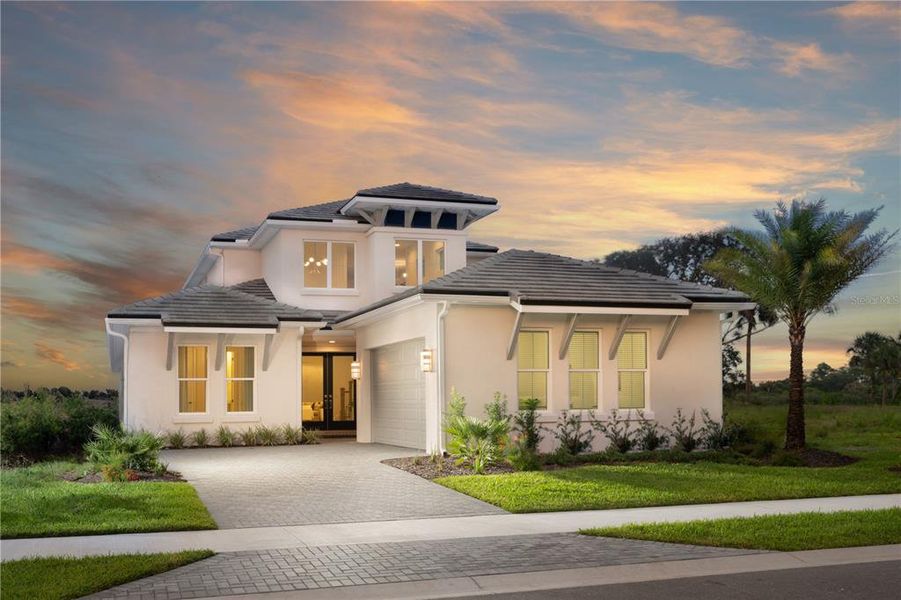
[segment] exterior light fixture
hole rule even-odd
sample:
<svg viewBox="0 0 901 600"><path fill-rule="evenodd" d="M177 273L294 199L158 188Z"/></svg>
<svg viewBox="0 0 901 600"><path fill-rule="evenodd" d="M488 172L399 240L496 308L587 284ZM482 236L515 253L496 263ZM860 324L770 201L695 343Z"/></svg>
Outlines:
<svg viewBox="0 0 901 600"><path fill-rule="evenodd" d="M420 355L420 363L421 371L426 372L431 372L434 370L433 351L432 349L424 349Z"/></svg>
<svg viewBox="0 0 901 600"><path fill-rule="evenodd" d="M354 361L350 363L351 379L355 380L359 380L361 377L361 363L358 361Z"/></svg>

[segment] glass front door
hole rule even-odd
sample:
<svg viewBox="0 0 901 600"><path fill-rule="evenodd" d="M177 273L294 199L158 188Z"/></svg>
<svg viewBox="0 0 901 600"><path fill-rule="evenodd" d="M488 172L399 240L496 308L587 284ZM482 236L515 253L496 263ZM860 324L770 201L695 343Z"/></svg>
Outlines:
<svg viewBox="0 0 901 600"><path fill-rule="evenodd" d="M355 382L351 377L351 363L356 357L352 354L329 353L331 354L304 354L302 358L302 412L303 426L313 429L355 429L355 408L356 396Z"/></svg>

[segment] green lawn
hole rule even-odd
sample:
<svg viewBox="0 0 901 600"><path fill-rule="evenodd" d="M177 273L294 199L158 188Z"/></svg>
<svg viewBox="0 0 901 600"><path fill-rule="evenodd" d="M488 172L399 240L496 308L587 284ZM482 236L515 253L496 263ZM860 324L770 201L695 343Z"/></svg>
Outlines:
<svg viewBox="0 0 901 600"><path fill-rule="evenodd" d="M880 510L852 511L829 513L808 513L693 521L681 523L655 523L583 530L583 534L601 536L712 546L785 551L791 551L901 543L901 508Z"/></svg>
<svg viewBox="0 0 901 600"><path fill-rule="evenodd" d="M60 480L60 474L85 468L77 463L55 462L41 464L26 468L0 471L0 537L11 538L204 529L215 529L216 525L192 486L186 483L161 483L152 482L83 484Z"/></svg>
<svg viewBox="0 0 901 600"><path fill-rule="evenodd" d="M2 584L0 599L61 600L76 598L144 577L160 573L212 556L213 552L206 550L171 553L128 555L94 556L82 558L41 558L12 561L0 563L0 577Z"/></svg>
<svg viewBox="0 0 901 600"><path fill-rule="evenodd" d="M856 464L835 468L773 467L699 462L690 464L638 463L619 465L597 465L548 471L476 476L458 476L439 478L435 482L514 512L536 512L614 508L885 493L901 493L901 474L887 469L901 461L901 407L841 406L814 406L808 412L809 439L812 446L844 453L861 458ZM779 438L784 425L785 407L727 406L730 417L755 426L763 437Z"/></svg>

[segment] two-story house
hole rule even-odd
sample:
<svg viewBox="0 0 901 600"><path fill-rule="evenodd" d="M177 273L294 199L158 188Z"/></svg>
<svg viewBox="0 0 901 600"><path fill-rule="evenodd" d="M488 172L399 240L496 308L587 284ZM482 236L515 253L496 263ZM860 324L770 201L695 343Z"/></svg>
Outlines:
<svg viewBox="0 0 901 600"><path fill-rule="evenodd" d="M357 191L350 199L273 212L260 225L214 235L181 290L112 310L106 320L112 370L120 375L120 415L126 427L160 430L292 425L354 434L359 442L377 442L433 451L443 448L442 418L452 387L467 397L470 412L478 416L496 391L506 395L512 412L523 398L538 398L543 421L554 421L563 409L632 415L637 411L668 424L677 408L721 414L721 321L724 316L753 306L743 294L609 267L572 258L524 250L505 250L467 240L469 226L499 209L495 198L404 183Z"/></svg>

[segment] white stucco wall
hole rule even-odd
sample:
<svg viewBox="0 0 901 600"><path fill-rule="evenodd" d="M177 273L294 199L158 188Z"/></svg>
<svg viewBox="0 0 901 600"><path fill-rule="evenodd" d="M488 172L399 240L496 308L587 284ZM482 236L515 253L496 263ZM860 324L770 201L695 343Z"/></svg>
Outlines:
<svg viewBox="0 0 901 600"><path fill-rule="evenodd" d="M213 251L219 255L215 263L208 272L204 282L213 285L228 286L250 280L259 278L263 276L261 253L254 249L231 249L221 248Z"/></svg>
<svg viewBox="0 0 901 600"><path fill-rule="evenodd" d="M207 414L178 415L177 350L174 358L172 371L166 371L167 335L160 326L154 327L132 327L129 333L126 427L157 431L172 431L180 428L188 433L204 427L211 435L220 424L225 424L234 431L240 431L256 425L280 426L286 424L299 425L301 400L298 384L298 366L300 362L300 344L295 328L275 334L272 345L272 357L268 371L262 369L264 341L263 334L236 334L226 339L226 345L250 345L255 347L256 383L254 398L254 415L226 414L225 368L215 371L216 349L216 335L177 333L175 341L176 345L208 345Z"/></svg>
<svg viewBox="0 0 901 600"><path fill-rule="evenodd" d="M700 410L705 407L714 418L720 418L722 410L720 330L718 314L698 311L682 319L662 360L655 357L669 317L634 317L628 329L649 331L649 376L647 409L660 424L669 426L678 407L685 412L697 411L700 424ZM484 417L484 407L498 391L506 395L510 412L517 410L517 359L506 360L507 347L516 312L510 307L478 307L453 305L446 318L445 398L449 398L452 386L467 399L468 413ZM550 365L548 406L541 416L546 426L553 427L561 411L568 408L568 359L559 359L560 342L565 333L566 315L528 315L524 318L523 329L545 329L550 331ZM617 362L608 358L609 346L617 327L618 316L582 316L576 330L600 330L600 415L606 413L617 404ZM542 445L542 451L551 451L556 443L550 432L546 432ZM607 441L596 435L594 449L602 449Z"/></svg>

